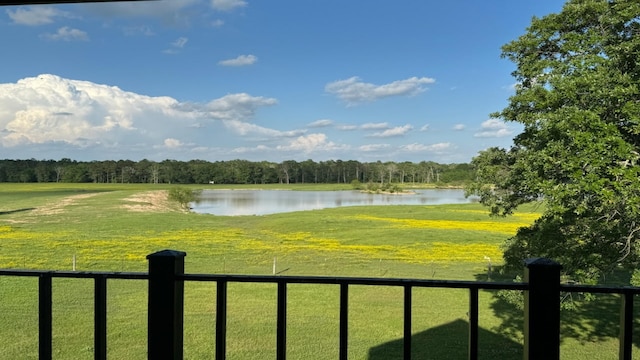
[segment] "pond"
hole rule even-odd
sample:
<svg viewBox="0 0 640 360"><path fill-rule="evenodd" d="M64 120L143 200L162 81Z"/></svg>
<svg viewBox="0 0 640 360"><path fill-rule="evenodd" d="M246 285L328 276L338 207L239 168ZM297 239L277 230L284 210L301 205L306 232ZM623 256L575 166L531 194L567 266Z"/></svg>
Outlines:
<svg viewBox="0 0 640 360"><path fill-rule="evenodd" d="M275 190L203 190L198 201L191 204L193 212L226 216L249 215L261 215L348 206L417 205L455 204L470 203L477 200L471 198L465 198L463 189L426 189L424 190L416 190L414 194L370 194L357 191L297 191Z"/></svg>

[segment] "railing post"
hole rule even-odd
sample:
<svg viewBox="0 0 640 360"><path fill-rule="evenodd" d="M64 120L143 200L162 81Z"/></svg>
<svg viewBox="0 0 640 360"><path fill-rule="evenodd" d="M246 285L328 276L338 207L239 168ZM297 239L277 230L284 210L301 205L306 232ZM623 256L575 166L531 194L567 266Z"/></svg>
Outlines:
<svg viewBox="0 0 640 360"><path fill-rule="evenodd" d="M554 360L559 360L560 334L560 275L561 265L552 260L541 258L535 258L525 260L525 280L528 284L528 289L525 293L524 304L524 360L535 360L539 359Z"/></svg>
<svg viewBox="0 0 640 360"><path fill-rule="evenodd" d="M152 360L161 359L183 360L183 324L184 302L184 281L177 278L184 274L184 262L185 252L170 250L164 250L147 256L149 263L148 317L148 359Z"/></svg>
<svg viewBox="0 0 640 360"><path fill-rule="evenodd" d="M619 352L619 360L631 360L632 358L633 337L634 313L634 293L627 290L622 293L620 316Z"/></svg>

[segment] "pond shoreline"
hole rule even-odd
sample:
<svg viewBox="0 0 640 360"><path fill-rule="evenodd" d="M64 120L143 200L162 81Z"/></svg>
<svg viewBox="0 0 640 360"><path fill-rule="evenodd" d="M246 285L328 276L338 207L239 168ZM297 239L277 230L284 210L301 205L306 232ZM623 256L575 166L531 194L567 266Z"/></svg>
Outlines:
<svg viewBox="0 0 640 360"><path fill-rule="evenodd" d="M192 212L225 216L252 215L265 215L279 213L322 209L349 206L419 205L461 204L474 202L473 198L464 197L464 191L460 189L434 189L412 190L412 193L397 193L369 192L358 190L287 191L282 189L264 190L233 189L233 191L221 189L203 190L198 200L191 204Z"/></svg>

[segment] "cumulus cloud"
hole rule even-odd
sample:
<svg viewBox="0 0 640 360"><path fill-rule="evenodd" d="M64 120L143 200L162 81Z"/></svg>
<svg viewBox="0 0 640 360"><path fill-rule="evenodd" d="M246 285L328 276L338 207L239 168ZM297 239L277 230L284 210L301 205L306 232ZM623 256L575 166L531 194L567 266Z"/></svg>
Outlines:
<svg viewBox="0 0 640 360"><path fill-rule="evenodd" d="M505 137L511 135L513 132L504 122L498 119L488 119L481 124L481 130L474 134L474 137L488 138L495 137Z"/></svg>
<svg viewBox="0 0 640 360"><path fill-rule="evenodd" d="M388 97L397 96L405 96L414 95L425 90L424 85L434 83L435 79L424 77L412 77L407 79L395 81L387 84L379 85L364 82L358 77L355 76L347 79L335 81L330 83L325 86L325 91L336 96L350 105L354 105L365 102L370 102Z"/></svg>
<svg viewBox="0 0 640 360"><path fill-rule="evenodd" d="M46 144L61 144L74 149L86 148L99 149L131 147L139 150L153 148L155 144L163 144L164 148L182 148L190 146L199 146L203 144L186 144L178 139L188 136L197 139L203 122L212 122L220 124L233 132L283 138L299 136L305 131L279 131L246 123L259 107L275 104L275 99L256 97L245 94L230 94L205 104L182 103L170 97L152 97L125 91L117 87L92 83L87 81L71 80L46 74L20 80L15 83L0 84L0 149L19 148L29 149ZM223 133L219 138L226 139Z"/></svg>
<svg viewBox="0 0 640 360"><path fill-rule="evenodd" d="M243 0L211 0L211 7L216 10L221 11L231 11L237 8L239 8L247 6L247 2Z"/></svg>
<svg viewBox="0 0 640 360"><path fill-rule="evenodd" d="M422 132L428 131L429 129L429 125L427 124L425 125L423 125L420 129L419 131Z"/></svg>
<svg viewBox="0 0 640 360"><path fill-rule="evenodd" d="M249 54L251 55L241 55L235 58L219 61L218 64L224 66L234 66L232 67L246 66L254 64L259 59L254 55Z"/></svg>
<svg viewBox="0 0 640 360"><path fill-rule="evenodd" d="M31 6L29 7L18 7L15 11L9 10L6 11L9 17L15 24L31 26L38 26L53 23L56 18L72 18L71 14L67 12L59 10L57 8L45 6Z"/></svg>
<svg viewBox="0 0 640 360"><path fill-rule="evenodd" d="M465 129L467 127L463 124L456 124L453 126L453 130L457 131L461 131Z"/></svg>
<svg viewBox="0 0 640 360"><path fill-rule="evenodd" d="M56 33L50 34L52 33L46 33L42 35L43 38L54 41L88 41L89 38L87 33L78 29L71 28L64 26L66 27L59 28Z"/></svg>
<svg viewBox="0 0 640 360"><path fill-rule="evenodd" d="M345 131L349 131L356 130L358 127L356 125L344 124L342 125L338 125L336 128L339 130Z"/></svg>
<svg viewBox="0 0 640 360"><path fill-rule="evenodd" d="M326 127L333 125L333 120L327 119L320 119L308 124L308 126L313 128Z"/></svg>
<svg viewBox="0 0 640 360"><path fill-rule="evenodd" d="M374 133L368 136L373 137L393 137L402 136L406 134L408 132L414 128L410 125L408 124L406 125L387 129L383 131Z"/></svg>

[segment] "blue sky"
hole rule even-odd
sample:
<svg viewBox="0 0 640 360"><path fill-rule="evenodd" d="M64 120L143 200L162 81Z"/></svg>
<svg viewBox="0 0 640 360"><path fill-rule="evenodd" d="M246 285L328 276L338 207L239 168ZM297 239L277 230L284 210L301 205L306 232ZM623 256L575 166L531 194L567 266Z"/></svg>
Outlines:
<svg viewBox="0 0 640 360"><path fill-rule="evenodd" d="M488 118L490 113L502 109L513 92L512 63L500 57L500 47L524 33L532 17L561 11L563 0L458 0L444 1L410 0L397 1L383 0L162 0L150 2L21 6L0 7L0 41L3 46L0 74L0 158L72 159L81 160L131 159L224 160L237 159L279 161L285 160L432 161L443 163L467 162L481 150L493 146L507 147L521 128L516 124Z"/></svg>

